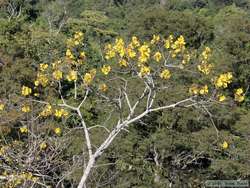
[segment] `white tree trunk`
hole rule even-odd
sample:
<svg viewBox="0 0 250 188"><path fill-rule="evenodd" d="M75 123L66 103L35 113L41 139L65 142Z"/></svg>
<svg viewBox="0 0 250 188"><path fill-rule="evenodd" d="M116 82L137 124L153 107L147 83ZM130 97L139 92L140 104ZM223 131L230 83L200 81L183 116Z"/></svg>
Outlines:
<svg viewBox="0 0 250 188"><path fill-rule="evenodd" d="M91 170L93 167L95 163L95 158L93 157L90 159L89 159L88 163L85 169L84 168L84 172L83 176L82 176L77 188L84 188L86 183L86 181L91 171Z"/></svg>

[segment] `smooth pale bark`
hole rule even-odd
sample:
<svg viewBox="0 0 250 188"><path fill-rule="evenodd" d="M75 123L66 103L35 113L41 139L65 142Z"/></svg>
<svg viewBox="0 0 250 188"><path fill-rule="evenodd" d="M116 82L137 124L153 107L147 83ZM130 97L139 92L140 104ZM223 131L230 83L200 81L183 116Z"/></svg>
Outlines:
<svg viewBox="0 0 250 188"><path fill-rule="evenodd" d="M167 2L167 0L160 0L160 4L161 6L165 6Z"/></svg>
<svg viewBox="0 0 250 188"><path fill-rule="evenodd" d="M85 169L84 168L84 172L83 176L82 176L77 188L84 188L85 186L86 181L91 171L91 170L93 167L95 163L95 159L93 156L89 161Z"/></svg>

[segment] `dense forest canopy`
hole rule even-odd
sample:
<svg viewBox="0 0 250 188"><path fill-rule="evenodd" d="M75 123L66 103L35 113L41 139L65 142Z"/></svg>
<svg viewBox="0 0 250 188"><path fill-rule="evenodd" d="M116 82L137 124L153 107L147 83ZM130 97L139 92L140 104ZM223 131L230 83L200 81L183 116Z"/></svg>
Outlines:
<svg viewBox="0 0 250 188"><path fill-rule="evenodd" d="M249 91L250 79L250 0L0 0L0 187L77 187L93 153L94 163L83 186L88 187L149 187L204 187L206 180L250 180L250 95ZM104 138L120 125L119 133L114 131L111 145L105 145ZM90 152L86 131L90 135L93 151ZM144 117L134 122L135 114L145 113ZM82 108L72 108L79 105L79 101L85 101ZM133 58L140 53L137 67ZM161 111L155 110L164 105L168 110ZM125 113L128 117L129 127L124 120ZM71 111L55 107L70 107ZM133 106L138 100L138 105L134 111ZM190 99L190 94L192 100L182 102L184 98ZM123 48L127 50L128 56L124 55ZM112 59L119 55L121 59ZM140 97L145 88L146 93Z"/></svg>

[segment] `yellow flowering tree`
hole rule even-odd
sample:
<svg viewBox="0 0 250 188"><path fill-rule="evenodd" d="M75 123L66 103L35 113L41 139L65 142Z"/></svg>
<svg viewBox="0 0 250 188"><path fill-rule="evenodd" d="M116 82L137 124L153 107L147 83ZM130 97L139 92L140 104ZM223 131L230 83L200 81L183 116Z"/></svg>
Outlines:
<svg viewBox="0 0 250 188"><path fill-rule="evenodd" d="M164 37L157 35L153 35L149 41L140 41L135 35L128 42L121 38L117 38L113 43L106 44L103 48L102 61L97 65L92 65L85 50L84 35L82 32L76 32L72 38L68 39L64 57L48 64L40 64L37 71L37 76L33 83L33 86L22 86L20 93L23 103L20 108L22 112L26 114L26 122L30 120L40 122L47 118L55 118L57 122L64 121L73 116L76 120L73 128L81 128L83 131L85 145L82 157L85 162L83 165L83 174L79 183L78 188L83 188L86 184L87 180L97 161L103 154L108 147L114 142L116 137L136 122L147 116L151 113L176 108L194 108L201 109L210 115L209 108L212 104L217 104L231 99L225 95L225 89L228 88L233 81L233 74L230 72L223 72L219 75L213 70L217 67L210 62L212 51L209 47L204 47L201 52L193 52L187 48L184 36L179 36L175 37L172 35ZM184 95L178 97L174 100L159 101L159 95L172 92L176 81L176 76L181 74L190 77L194 82L189 84ZM107 117L93 125L88 123L85 112L85 110L91 102ZM23 135L34 134L34 131L29 123L23 123L19 128L19 132ZM238 88L234 93L234 100L239 103L244 101L244 88ZM50 145L43 140L36 144L41 151L49 150ZM105 130L97 144L92 138L95 134L96 129ZM63 129L59 127L55 127L53 131L55 135L64 137ZM51 99L46 87L53 89L55 99ZM0 104L0 112L9 108L2 101ZM33 105L38 105L39 109L33 112ZM44 97L39 97L42 93ZM223 149L228 148L223 145ZM28 115L32 112L32 116Z"/></svg>

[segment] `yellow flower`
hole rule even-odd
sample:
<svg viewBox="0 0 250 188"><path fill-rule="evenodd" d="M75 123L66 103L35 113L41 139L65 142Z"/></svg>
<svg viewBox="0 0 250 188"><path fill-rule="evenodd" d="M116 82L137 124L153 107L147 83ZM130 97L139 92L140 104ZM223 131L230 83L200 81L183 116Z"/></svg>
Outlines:
<svg viewBox="0 0 250 188"><path fill-rule="evenodd" d="M92 69L88 72L93 76L91 77L95 77L96 73L96 69Z"/></svg>
<svg viewBox="0 0 250 188"><path fill-rule="evenodd" d="M92 82L93 78L91 74L89 73L87 73L85 74L83 79L85 84L88 85Z"/></svg>
<svg viewBox="0 0 250 188"><path fill-rule="evenodd" d="M165 40L165 45L164 45L166 49L169 49L170 48L172 43L173 43L173 35L171 35L168 37L169 38Z"/></svg>
<svg viewBox="0 0 250 188"><path fill-rule="evenodd" d="M229 145L225 140L221 146L223 149L228 149Z"/></svg>
<svg viewBox="0 0 250 188"><path fill-rule="evenodd" d="M59 60L57 61L53 63L52 62L52 67L54 70L58 68L58 64L59 66L62 62L63 61Z"/></svg>
<svg viewBox="0 0 250 188"><path fill-rule="evenodd" d="M24 105L21 110L22 112L27 113L31 111L31 110L30 106L26 105Z"/></svg>
<svg viewBox="0 0 250 188"><path fill-rule="evenodd" d="M139 76L142 77L146 75L149 75L150 73L150 67L146 66L142 66L139 73Z"/></svg>
<svg viewBox="0 0 250 188"><path fill-rule="evenodd" d="M83 33L79 31L77 31L76 33L75 31L74 38L74 39L78 39L83 38Z"/></svg>
<svg viewBox="0 0 250 188"><path fill-rule="evenodd" d="M69 48L68 50L67 48L66 53L66 57L71 58L69 59L74 59L74 56Z"/></svg>
<svg viewBox="0 0 250 188"><path fill-rule="evenodd" d="M111 44L107 44L105 47L105 53L106 51L105 58L105 59L109 60L110 59L114 57L115 57L116 53Z"/></svg>
<svg viewBox="0 0 250 188"><path fill-rule="evenodd" d="M80 41L76 40L74 42L75 47L76 45L77 47L80 43Z"/></svg>
<svg viewBox="0 0 250 188"><path fill-rule="evenodd" d="M39 95L39 93L34 93L34 96L38 97Z"/></svg>
<svg viewBox="0 0 250 188"><path fill-rule="evenodd" d="M206 85L202 87L201 86L200 92L199 90L200 95L204 95L208 93L208 86Z"/></svg>
<svg viewBox="0 0 250 188"><path fill-rule="evenodd" d="M204 51L202 53L202 59L205 61L207 61L209 58L211 54L211 49L208 47L206 47Z"/></svg>
<svg viewBox="0 0 250 188"><path fill-rule="evenodd" d="M58 118L64 117L68 116L68 112L63 109L56 109L54 115Z"/></svg>
<svg viewBox="0 0 250 188"><path fill-rule="evenodd" d="M30 88L26 86L22 86L22 94L23 96L27 96L31 94L32 92L31 88Z"/></svg>
<svg viewBox="0 0 250 188"><path fill-rule="evenodd" d="M189 93L192 94L197 95L199 93L199 89L197 85L195 84L193 84L189 89Z"/></svg>
<svg viewBox="0 0 250 188"><path fill-rule="evenodd" d="M128 66L128 62L124 59L123 59L119 61L119 65L122 67L127 67Z"/></svg>
<svg viewBox="0 0 250 188"><path fill-rule="evenodd" d="M171 46L172 50L173 48L172 56L173 58L176 57L177 54L184 51L186 42L185 41L184 37L181 35Z"/></svg>
<svg viewBox="0 0 250 188"><path fill-rule="evenodd" d="M40 149L43 150L47 148L47 146L46 142L42 142L40 145Z"/></svg>
<svg viewBox="0 0 250 188"><path fill-rule="evenodd" d="M115 42L115 43L114 47L113 47L116 52L121 56L119 57L124 57L126 50L124 46L125 43L124 42L122 38L117 38Z"/></svg>
<svg viewBox="0 0 250 188"><path fill-rule="evenodd" d="M35 80L34 84L35 86L39 86L39 81L37 80Z"/></svg>
<svg viewBox="0 0 250 188"><path fill-rule="evenodd" d="M101 69L101 70L104 75L108 75L111 70L111 67L108 65L104 65Z"/></svg>
<svg viewBox="0 0 250 188"><path fill-rule="evenodd" d="M244 92L242 88L238 88L235 92L234 97L235 97L235 101L239 102L243 102L245 99Z"/></svg>
<svg viewBox="0 0 250 188"><path fill-rule="evenodd" d="M160 74L160 76L162 79L166 79L165 80L170 78L171 76L171 74L169 70L167 69L163 70Z"/></svg>
<svg viewBox="0 0 250 188"><path fill-rule="evenodd" d="M190 62L191 56L190 58L190 54L186 53L188 54L185 54L183 60L182 61L183 66L184 65Z"/></svg>
<svg viewBox="0 0 250 188"><path fill-rule="evenodd" d="M213 66L212 64L208 64L203 62L202 64L201 62L201 64L197 66L199 71L206 75L208 75L210 72Z"/></svg>
<svg viewBox="0 0 250 188"><path fill-rule="evenodd" d="M107 85L104 83L99 86L99 90L103 92L106 92L108 89Z"/></svg>
<svg viewBox="0 0 250 188"><path fill-rule="evenodd" d="M85 58L86 56L86 55L84 51L83 50L80 54L80 58Z"/></svg>
<svg viewBox="0 0 250 188"><path fill-rule="evenodd" d="M132 46L130 44L127 49L127 55L129 58L133 58L136 57L136 52L134 51Z"/></svg>
<svg viewBox="0 0 250 188"><path fill-rule="evenodd" d="M48 64L40 64L40 71L44 72L48 67Z"/></svg>
<svg viewBox="0 0 250 188"><path fill-rule="evenodd" d="M87 73L85 74L83 78L84 82L86 85L90 85L90 84L93 80L96 74L96 69L93 69L91 70Z"/></svg>
<svg viewBox="0 0 250 188"><path fill-rule="evenodd" d="M67 76L66 75L67 80L71 82L72 81L78 80L77 79L77 72L72 70L71 70Z"/></svg>
<svg viewBox="0 0 250 188"><path fill-rule="evenodd" d="M61 80L63 76L63 73L59 70L57 70L53 72L53 75L54 79L59 80Z"/></svg>
<svg viewBox="0 0 250 188"><path fill-rule="evenodd" d="M154 58L156 62L160 62L160 61L162 58L162 54L160 52L156 52L153 57Z"/></svg>
<svg viewBox="0 0 250 188"><path fill-rule="evenodd" d="M145 44L143 45L139 48L140 55L139 58L139 63L143 63L147 62L150 57L150 53L151 51L148 45Z"/></svg>
<svg viewBox="0 0 250 188"><path fill-rule="evenodd" d="M157 44L160 40L160 36L158 35L153 35L153 39L151 40L151 44Z"/></svg>
<svg viewBox="0 0 250 188"><path fill-rule="evenodd" d="M245 96L237 96L236 94L235 99L235 101L239 102L243 102L245 100Z"/></svg>
<svg viewBox="0 0 250 188"><path fill-rule="evenodd" d="M35 82L35 86L38 86L40 84L44 87L46 87L48 83L48 81L49 81L47 76L44 74L38 73L37 76L37 80Z"/></svg>
<svg viewBox="0 0 250 188"><path fill-rule="evenodd" d="M20 127L20 129L19 129L21 133L28 133L28 129L27 126L22 126L24 127Z"/></svg>
<svg viewBox="0 0 250 188"><path fill-rule="evenodd" d="M57 127L54 129L54 133L59 136L60 136L62 132L61 128Z"/></svg>
<svg viewBox="0 0 250 188"><path fill-rule="evenodd" d="M215 81L214 83L217 88L222 88L220 87L226 88L228 87L228 83L229 85L232 81L232 79L233 77L231 72L227 72L229 73L225 73L220 75L219 76Z"/></svg>
<svg viewBox="0 0 250 188"><path fill-rule="evenodd" d="M226 96L224 95L218 95L218 98L219 102L222 102L226 100Z"/></svg>
<svg viewBox="0 0 250 188"><path fill-rule="evenodd" d="M242 95L243 93L243 89L242 88L238 88L235 93L237 95Z"/></svg>
<svg viewBox="0 0 250 188"><path fill-rule="evenodd" d="M134 46L132 47L139 47L140 45L140 43L137 37L135 36L132 37L132 42L130 43Z"/></svg>
<svg viewBox="0 0 250 188"><path fill-rule="evenodd" d="M40 114L40 116L42 116L46 117L52 114L52 107L49 103L48 106L47 104L45 108Z"/></svg>
<svg viewBox="0 0 250 188"><path fill-rule="evenodd" d="M0 111L3 111L5 106L3 103L0 103Z"/></svg>

